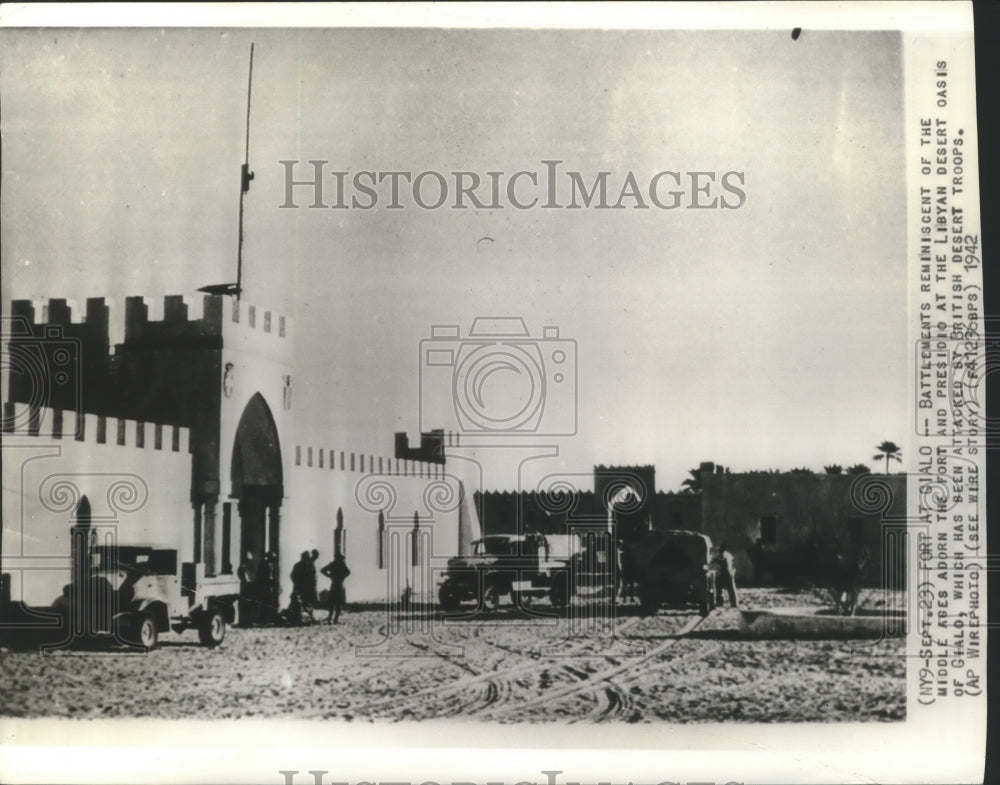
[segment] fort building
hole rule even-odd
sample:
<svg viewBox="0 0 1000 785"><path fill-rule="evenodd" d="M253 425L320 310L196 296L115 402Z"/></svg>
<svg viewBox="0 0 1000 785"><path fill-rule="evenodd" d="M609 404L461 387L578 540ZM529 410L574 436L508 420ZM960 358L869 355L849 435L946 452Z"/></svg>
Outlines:
<svg viewBox="0 0 1000 785"><path fill-rule="evenodd" d="M749 554L756 541L778 559L812 540L843 536L870 551L877 566L873 580L891 572L900 583L904 574L906 481L904 475L832 476L795 472L733 472L705 463L698 492L671 493L658 490L654 466L595 466L591 478L553 475L537 490L501 491L481 488L458 448L458 435L440 430L422 434L416 447L405 433L394 434L390 450L380 450L377 437L362 446L319 437L295 404L294 323L282 315L221 295L126 298L123 315L103 298L88 299L82 311L68 300L14 301L3 321L3 523L0 564L9 598L48 607L70 580L70 530L86 526L99 541L177 548L180 561L201 580L232 579L244 553L277 555L283 605L291 596L290 569L302 551L318 549L323 563L342 552L353 571L348 585L350 601L380 601L399 597L407 587L417 596L431 596L448 556L466 553L480 533L615 531L616 538L631 538L649 530L682 529L702 532L733 551L741 575L754 574ZM874 495L861 486L867 483L880 489Z"/></svg>
<svg viewBox="0 0 1000 785"><path fill-rule="evenodd" d="M82 311L66 300L14 301L4 323L5 354L3 428L3 535L1 556L12 599L47 607L69 580L69 529L82 521L121 544L146 544L178 548L180 559L208 578L233 575L244 553L276 553L284 603L290 598L290 569L302 551L317 548L323 561L343 552L353 570L349 585L351 600L380 600L410 585L414 591L431 591L429 561L466 549L479 528L460 478L449 472L437 443L444 434L426 434L422 448L401 455L369 445L323 443L298 413L294 396L295 366L293 323L284 316L219 294L193 297L127 298L123 318L105 298L88 299Z"/></svg>

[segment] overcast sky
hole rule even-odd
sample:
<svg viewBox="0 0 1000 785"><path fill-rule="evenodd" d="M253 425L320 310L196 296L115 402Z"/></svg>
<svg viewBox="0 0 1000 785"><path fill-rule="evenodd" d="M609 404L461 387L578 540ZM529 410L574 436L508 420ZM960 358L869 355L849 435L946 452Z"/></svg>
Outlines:
<svg viewBox="0 0 1000 785"><path fill-rule="evenodd" d="M3 145L2 236L4 298L62 296L75 298L192 293L201 285L234 280L249 46L255 42L250 158L256 177L246 199L244 299L296 318L296 403L310 443L388 455L393 431L420 428L420 341L435 323L470 326L476 316L522 316L533 337L552 325L577 345L579 433L542 442L560 445L563 469L586 472L594 463L656 463L659 487L675 489L698 461L715 460L739 470L869 462L879 441L904 441L907 421L905 204L900 36L893 33L758 32L362 30L4 30L0 52ZM745 203L739 210L421 209L406 197L404 210L313 210L301 188L298 209L278 209L284 198L282 159L329 159L328 171L538 171L552 158L589 179L608 170L613 200L630 170L643 188L658 170L744 172ZM550 382L547 406L568 406Z"/></svg>

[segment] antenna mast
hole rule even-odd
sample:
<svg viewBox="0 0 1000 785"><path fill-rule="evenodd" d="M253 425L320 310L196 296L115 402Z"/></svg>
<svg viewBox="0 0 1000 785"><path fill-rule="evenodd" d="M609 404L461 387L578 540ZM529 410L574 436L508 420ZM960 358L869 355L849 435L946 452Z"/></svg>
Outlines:
<svg viewBox="0 0 1000 785"><path fill-rule="evenodd" d="M243 165L240 169L240 214L239 243L236 247L236 283L220 283L199 287L198 291L210 294L234 294L238 303L243 290L243 198L250 189L250 182L253 178L253 174L250 170L250 92L253 87L253 44L250 43L250 75L247 79L247 129L246 146L243 156Z"/></svg>
<svg viewBox="0 0 1000 785"><path fill-rule="evenodd" d="M244 198L250 187L250 183L254 178L254 173L249 170L250 113L251 108L252 75L254 43L251 43L250 51L247 102L245 149L245 157L241 169L241 185L239 207L237 266L237 279L235 283L229 283L203 286L197 290L215 295L219 294L232 295L239 301L242 291L242 258L243 236Z"/></svg>
<svg viewBox="0 0 1000 785"><path fill-rule="evenodd" d="M251 109L252 76L254 44L251 43L250 52L247 99L247 107L245 149L245 159L241 169L241 186L239 210L238 247L237 264L237 279L235 293L236 299L239 300L242 292L242 258L243 236L244 198L250 187L250 181L254 179L254 173L249 170L250 113Z"/></svg>

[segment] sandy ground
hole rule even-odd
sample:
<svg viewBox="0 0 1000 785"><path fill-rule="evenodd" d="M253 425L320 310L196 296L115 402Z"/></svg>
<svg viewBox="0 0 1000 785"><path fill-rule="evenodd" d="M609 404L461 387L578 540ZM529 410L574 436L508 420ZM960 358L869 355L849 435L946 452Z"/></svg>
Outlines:
<svg viewBox="0 0 1000 785"><path fill-rule="evenodd" d="M902 639L881 644L872 651L846 641L740 641L736 612L722 608L703 621L695 614L664 610L647 619L620 609L614 618L594 618L592 607L575 607L569 617L528 617L508 607L464 619L414 612L391 617L384 608L347 611L337 626L231 629L221 648L201 648L194 632L164 638L151 653L3 651L0 661L0 713L6 716L209 718L273 717L330 718L355 721L472 718L495 722L716 722L882 721L905 719L905 670ZM740 595L743 607L812 604L814 597L751 588ZM538 612L551 612L547 603L539 603Z"/></svg>

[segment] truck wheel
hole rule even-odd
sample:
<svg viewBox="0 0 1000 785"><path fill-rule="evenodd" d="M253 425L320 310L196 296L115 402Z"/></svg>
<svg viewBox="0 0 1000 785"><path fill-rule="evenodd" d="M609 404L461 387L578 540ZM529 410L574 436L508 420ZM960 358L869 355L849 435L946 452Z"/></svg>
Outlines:
<svg viewBox="0 0 1000 785"><path fill-rule="evenodd" d="M198 626L199 641L203 645L211 647L217 646L223 642L226 631L226 623L222 611L217 608L213 608L204 614Z"/></svg>
<svg viewBox="0 0 1000 785"><path fill-rule="evenodd" d="M152 650L156 646L158 639L158 631L155 618L148 610L134 615L123 625L121 632L121 638L131 645L140 647L148 651Z"/></svg>
<svg viewBox="0 0 1000 785"><path fill-rule="evenodd" d="M648 589L644 591L640 590L640 605L642 614L648 616L656 614L662 602L659 596L654 592Z"/></svg>
<svg viewBox="0 0 1000 785"><path fill-rule="evenodd" d="M439 592L439 603L442 609L446 611L453 611L458 610L460 606L460 602L457 596L446 586L442 586Z"/></svg>
<svg viewBox="0 0 1000 785"><path fill-rule="evenodd" d="M560 608L565 607L568 603L568 582L565 575L556 578L551 587L549 594L549 598L552 605Z"/></svg>
<svg viewBox="0 0 1000 785"><path fill-rule="evenodd" d="M487 586L484 596L484 605L491 610L498 610L500 603L500 596L497 586L495 584Z"/></svg>

